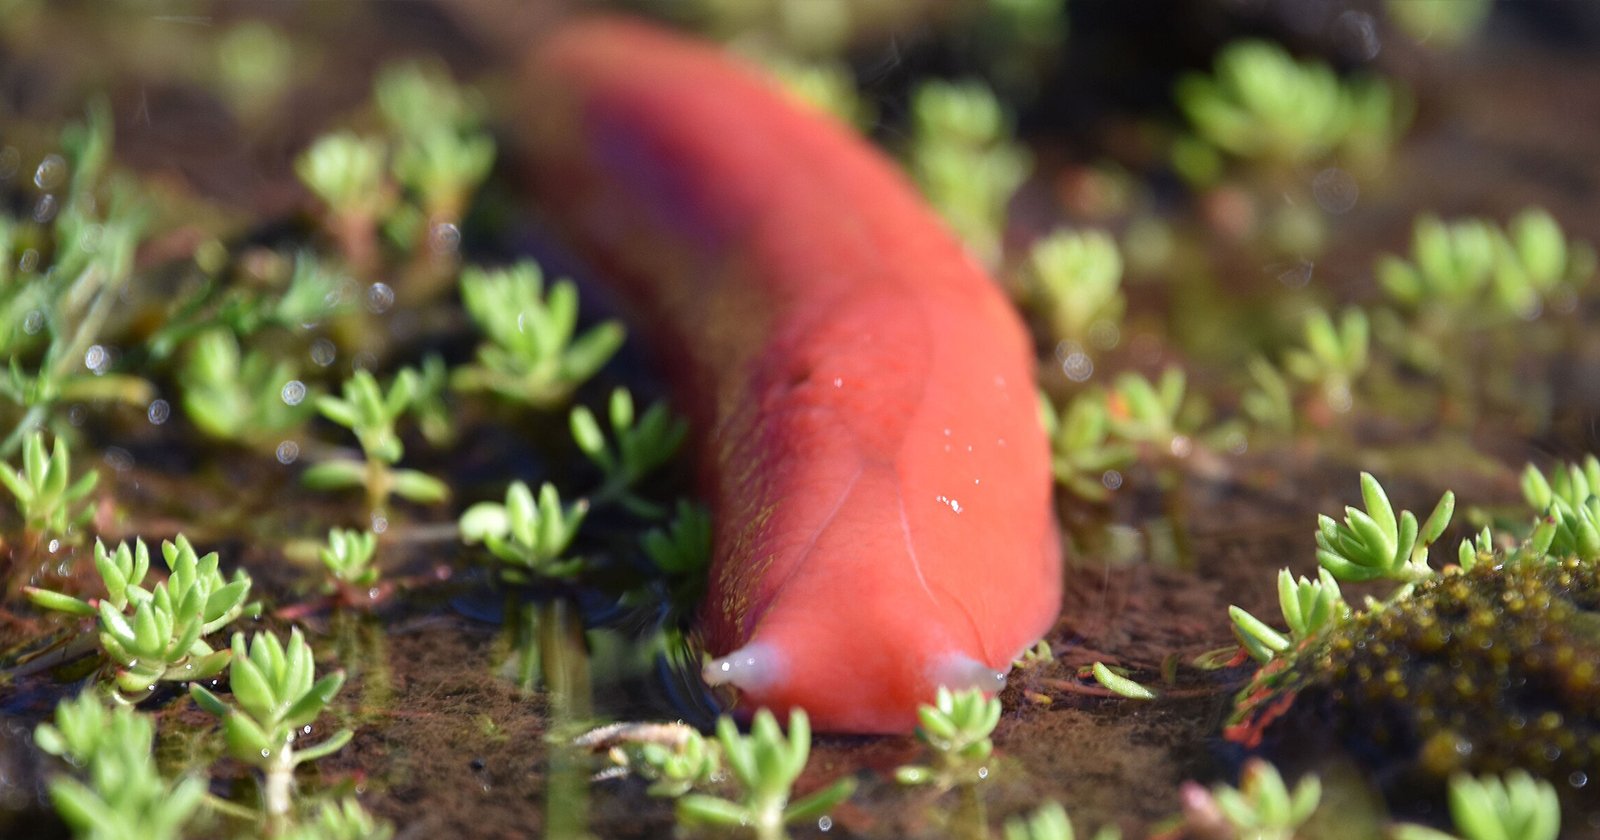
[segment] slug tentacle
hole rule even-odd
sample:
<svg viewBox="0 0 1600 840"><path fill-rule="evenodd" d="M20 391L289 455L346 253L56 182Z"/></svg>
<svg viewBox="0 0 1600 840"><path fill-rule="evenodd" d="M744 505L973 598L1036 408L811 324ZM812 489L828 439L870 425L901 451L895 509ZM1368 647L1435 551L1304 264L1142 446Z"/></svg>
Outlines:
<svg viewBox="0 0 1600 840"><path fill-rule="evenodd" d="M782 653L772 646L758 642L753 642L726 655L707 662L702 671L702 677L709 686L731 685L747 693L761 693L784 679L787 671Z"/></svg>

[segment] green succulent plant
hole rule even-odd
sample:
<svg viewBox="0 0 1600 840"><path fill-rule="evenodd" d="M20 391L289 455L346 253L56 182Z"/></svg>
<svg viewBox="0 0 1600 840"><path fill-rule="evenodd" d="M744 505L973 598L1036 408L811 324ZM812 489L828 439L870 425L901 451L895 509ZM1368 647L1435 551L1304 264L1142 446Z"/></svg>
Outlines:
<svg viewBox="0 0 1600 840"><path fill-rule="evenodd" d="M1454 494L1447 491L1421 527L1411 511L1403 511L1397 518L1382 485L1369 473L1362 472L1361 483L1365 511L1347 505L1343 523L1324 515L1320 515L1316 538L1318 562L1340 581L1362 581L1378 579L1412 582L1435 574L1428 564L1428 549L1448 525L1454 511Z"/></svg>
<svg viewBox="0 0 1600 840"><path fill-rule="evenodd" d="M1044 804L1028 815L1008 817L1003 828L1003 840L1075 840L1076 834L1065 808L1053 800ZM1093 840L1118 840L1121 836L1121 831L1114 826L1104 826L1093 835Z"/></svg>
<svg viewBox="0 0 1600 840"><path fill-rule="evenodd" d="M982 264L998 264L1010 201L1032 167L1028 153L1014 141L1008 116L990 88L978 81L953 82L933 81L923 83L912 93L912 138L907 155L907 166L923 193Z"/></svg>
<svg viewBox="0 0 1600 840"><path fill-rule="evenodd" d="M167 578L147 588L142 584L150 566L148 549L138 540L131 549L124 543L111 552L97 541L94 562L107 595L89 602L57 592L30 587L24 591L35 604L77 616L97 616L99 620L98 640L110 667L105 672L111 696L121 702L138 702L146 697L158 681L190 681L210 678L227 666L229 652L213 650L204 639L255 607L247 603L252 581L243 571L236 571L231 581L222 576L216 551L200 557L181 533L175 541L162 543L162 555L169 572Z"/></svg>
<svg viewBox="0 0 1600 840"><path fill-rule="evenodd" d="M524 261L506 269L488 270L469 268L463 271L459 286L464 307L489 340L480 346L474 363L456 370L452 380L454 387L468 391L488 391L503 398L539 408L552 408L566 403L577 387L590 378L614 355L626 336L620 323L608 320L577 335L578 294L573 282L565 280L557 282L546 291L542 271L534 261Z"/></svg>
<svg viewBox="0 0 1600 840"><path fill-rule="evenodd" d="M1159 379L1153 382L1138 373L1123 373L1116 378L1109 396L1109 423L1113 435L1131 444L1147 446L1159 453L1180 457L1187 453L1189 442L1200 426L1201 407L1199 403L1186 398L1187 378L1182 368L1171 366L1163 371Z"/></svg>
<svg viewBox="0 0 1600 840"><path fill-rule="evenodd" d="M220 243L214 241L196 249L195 262L203 267L203 285L177 299L160 326L145 343L153 360L165 360L181 347L189 347L195 356L216 350L202 346L212 331L232 335L234 343L267 330L292 331L330 320L350 310L355 300L344 291L351 279L341 270L311 251L298 251L291 257L274 253L259 270L263 276L248 282L232 282L225 270L229 254ZM236 367L238 363L228 360L189 360L190 364L203 363L212 369ZM193 371L214 378L218 375L203 366Z"/></svg>
<svg viewBox="0 0 1600 840"><path fill-rule="evenodd" d="M1194 810L1207 810L1208 824L1219 822L1234 832L1234 836L1255 838L1259 840L1293 840L1301 826L1307 822L1320 804L1322 792L1320 780L1314 775L1304 775L1291 792L1276 767L1259 759L1252 759L1244 768L1241 784L1237 789L1224 784L1213 787L1208 796L1198 791L1193 799L1205 803ZM1196 815L1191 810L1190 825L1196 822Z"/></svg>
<svg viewBox="0 0 1600 840"><path fill-rule="evenodd" d="M383 511L391 494L421 504L440 503L449 497L449 488L444 482L419 470L394 468L405 452L395 424L411 404L417 390L417 372L404 368L395 376L386 393L369 371L359 370L344 383L342 398L324 394L316 400L316 407L326 418L354 432L366 457L365 462L330 460L311 465L302 476L303 483L315 489L330 490L363 487L366 492L369 509L375 512Z"/></svg>
<svg viewBox="0 0 1600 840"><path fill-rule="evenodd" d="M712 525L709 512L703 507L686 500L679 500L673 519L665 528L658 527L644 533L639 540L641 548L657 570L666 576L672 587L672 599L675 604L687 606L699 603L707 582L712 555Z"/></svg>
<svg viewBox="0 0 1600 840"><path fill-rule="evenodd" d="M355 797L349 796L340 800L323 802L312 818L301 820L281 836L286 840L392 840L395 834L395 827L389 821L376 819L364 809Z"/></svg>
<svg viewBox="0 0 1600 840"><path fill-rule="evenodd" d="M621 757L626 767L650 783L647 792L653 796L677 798L695 789L710 785L724 774L720 742L705 737L693 729L683 728L681 737L669 741L653 740L630 744L619 748Z"/></svg>
<svg viewBox="0 0 1600 840"><path fill-rule="evenodd" d="M1043 423L1051 442L1053 475L1058 483L1078 497L1092 501L1102 501L1109 498L1111 491L1104 478L1108 471L1124 469L1135 461L1136 455L1133 446L1113 436L1110 410L1103 392L1093 391L1075 397L1067 404L1064 414L1058 416L1046 395L1040 395Z"/></svg>
<svg viewBox="0 0 1600 840"><path fill-rule="evenodd" d="M501 562L501 575L511 583L526 584L540 578L571 578L583 569L586 561L581 557L563 558L589 509L588 501L582 499L564 506L555 485L545 482L536 499L526 483L517 480L508 486L505 503L480 502L467 509L460 518L459 527L463 541L469 545L481 543Z"/></svg>
<svg viewBox="0 0 1600 840"><path fill-rule="evenodd" d="M1487 220L1475 218L1446 222L1428 214L1416 220L1410 260L1388 254L1378 260L1376 272L1380 285L1401 308L1424 316L1431 312L1446 320L1468 326L1534 315L1551 296L1577 289L1595 274L1596 253L1588 243L1569 241L1552 215L1534 207L1521 212L1503 229Z"/></svg>
<svg viewBox="0 0 1600 840"><path fill-rule="evenodd" d="M1406 124L1405 107L1391 87L1377 79L1342 80L1322 62L1297 60L1281 46L1265 41L1247 40L1230 43L1218 54L1212 75L1193 73L1180 77L1175 90L1176 101L1193 128L1194 137L1184 140L1174 152L1179 171L1204 183L1220 169L1219 153L1285 170L1323 160L1342 150L1367 159L1384 154Z"/></svg>
<svg viewBox="0 0 1600 840"><path fill-rule="evenodd" d="M385 166L388 154L385 140L380 137L362 137L352 132L345 131L325 135L317 139L295 162L295 170L301 180L330 210L336 217L371 222L381 218L391 205L393 197L384 177Z"/></svg>
<svg viewBox="0 0 1600 840"><path fill-rule="evenodd" d="M625 387L612 391L608 407L612 441L608 441L593 413L585 406L576 406L569 415L571 433L579 449L604 472L603 484L590 496L596 504L614 502L639 515L656 518L664 513L660 507L636 495L633 491L642 479L668 462L681 446L687 434L687 423L672 414L663 403L652 404L642 416L636 416L632 394Z"/></svg>
<svg viewBox="0 0 1600 840"><path fill-rule="evenodd" d="M806 765L810 747L810 726L805 711L797 708L791 711L787 737L780 729L769 709L756 711L749 736L742 736L730 717L720 717L716 731L725 764L743 792L739 801L692 793L678 798L677 811L680 822L744 828L760 840L776 840L786 837L786 824L818 817L849 797L855 789L855 780L847 777L799 801L791 802L791 789Z"/></svg>
<svg viewBox="0 0 1600 840"><path fill-rule="evenodd" d="M108 103L96 99L83 123L69 125L61 134L62 155L47 156L35 175L52 215L48 222L20 221L0 213L0 263L0 351L9 359L0 381L0 399L21 410L0 444L0 458L9 458L32 432L49 426L55 408L65 403L111 401L144 407L154 399L154 388L145 378L117 370L120 362L104 336L134 274L134 257L145 235L148 213L139 191L126 180L104 177L110 156L113 118ZM20 258L10 252L24 234L30 243Z"/></svg>
<svg viewBox="0 0 1600 840"><path fill-rule="evenodd" d="M112 677L113 697L140 700L159 681L193 681L212 677L228 665L228 651L214 651L204 639L228 625L245 613L252 582L242 570L236 571L231 581L222 576L216 551L200 557L181 533L174 542L162 542L162 554L169 571L168 577L149 590L131 583L125 589L129 611L125 613L106 600L98 604L101 646L116 668ZM142 546L134 551L135 559L143 551Z"/></svg>
<svg viewBox="0 0 1600 840"><path fill-rule="evenodd" d="M72 536L75 528L88 522L94 513L86 499L98 483L99 474L91 469L75 481L71 479L71 449L63 438L57 437L47 455L43 432L33 432L24 445L21 470L0 462L0 481L12 495L17 509L28 531L42 538L67 538Z"/></svg>
<svg viewBox="0 0 1600 840"><path fill-rule="evenodd" d="M242 352L236 337L225 328L215 328L199 334L192 341L180 381L183 408L191 420L204 434L217 439L244 443L276 445L285 432L303 423L313 413L317 398L312 388L300 380L293 364L259 351Z"/></svg>
<svg viewBox="0 0 1600 840"><path fill-rule="evenodd" d="M1280 610L1290 633L1286 636L1237 606L1228 607L1236 636L1253 658L1264 663L1324 629L1349 617L1351 608L1344 601L1336 579L1327 568L1319 568L1317 580L1311 581L1303 577L1296 580L1287 568L1279 571L1278 588Z"/></svg>
<svg viewBox="0 0 1600 840"><path fill-rule="evenodd" d="M333 581L340 585L364 589L376 586L381 571L372 563L377 545L377 535L371 532L336 528L329 531L327 543L319 549L318 556Z"/></svg>
<svg viewBox="0 0 1600 840"><path fill-rule="evenodd" d="M42 751L66 759L77 771L77 776L53 775L48 782L49 798L79 840L177 840L194 816L206 792L206 781L190 774L170 783L162 777L153 758L154 726L150 718L128 707L108 708L94 692L84 692L55 706L54 723L42 723L35 729L34 740Z"/></svg>
<svg viewBox="0 0 1600 840"><path fill-rule="evenodd" d="M345 676L341 670L316 679L312 651L297 627L285 645L271 632L258 632L247 648L244 633L233 634L229 683L234 703L230 705L199 683L191 683L190 694L198 705L222 719L224 734L230 756L263 772L263 803L269 826L282 828L291 813L294 768L336 752L354 736L352 730L340 730L314 746L298 747L297 742L324 712L343 684Z"/></svg>
<svg viewBox="0 0 1600 840"><path fill-rule="evenodd" d="M999 698L987 697L979 688L954 691L940 685L934 703L919 705L917 737L934 752L934 765L908 765L897 768L894 777L904 785L934 784L941 787L978 781L993 751L992 733L999 720L1001 709Z"/></svg>
<svg viewBox="0 0 1600 840"><path fill-rule="evenodd" d="M1103 230L1080 231L1058 231L1037 241L1030 249L1025 269L1034 308L1042 313L1050 324L1052 337L1090 346L1092 331L1103 326L1117 327L1127 304L1120 288L1123 265L1115 240Z"/></svg>

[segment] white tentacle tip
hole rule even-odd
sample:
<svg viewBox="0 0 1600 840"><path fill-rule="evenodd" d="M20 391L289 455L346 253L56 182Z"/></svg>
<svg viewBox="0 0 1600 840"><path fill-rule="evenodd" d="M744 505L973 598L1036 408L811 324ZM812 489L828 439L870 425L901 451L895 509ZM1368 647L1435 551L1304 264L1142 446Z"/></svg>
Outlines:
<svg viewBox="0 0 1600 840"><path fill-rule="evenodd" d="M954 691L976 688L988 693L997 693L1006 687L1008 671L998 670L965 654L955 653L946 656L936 662L930 670L933 683L944 686Z"/></svg>
<svg viewBox="0 0 1600 840"><path fill-rule="evenodd" d="M724 656L707 662L702 671L703 680L710 686L730 684L746 692L758 692L776 683L782 676L785 664L782 654L769 645L755 641Z"/></svg>

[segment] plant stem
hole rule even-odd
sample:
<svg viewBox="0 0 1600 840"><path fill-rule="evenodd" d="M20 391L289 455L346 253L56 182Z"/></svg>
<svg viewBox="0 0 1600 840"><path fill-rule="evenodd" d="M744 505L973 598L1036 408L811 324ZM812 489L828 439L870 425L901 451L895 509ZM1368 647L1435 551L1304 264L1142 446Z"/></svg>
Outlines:
<svg viewBox="0 0 1600 840"><path fill-rule="evenodd" d="M515 611L516 618L513 634L513 644L517 657L517 684L524 691L531 692L538 685L540 660L539 630L542 624L539 605L535 603L526 603L516 606Z"/></svg>
<svg viewBox="0 0 1600 840"><path fill-rule="evenodd" d="M202 797L202 804L215 811L236 819L253 823L257 820L259 815L253 810L217 796L208 792Z"/></svg>
<svg viewBox="0 0 1600 840"><path fill-rule="evenodd" d="M366 490L369 516L375 517L382 514L388 496L390 492L391 478L387 465L370 453L366 453Z"/></svg>
<svg viewBox="0 0 1600 840"><path fill-rule="evenodd" d="M265 769L263 792L264 803L267 819L267 832L269 836L278 836L288 827L291 808L291 796L295 763L293 749L286 740Z"/></svg>
<svg viewBox="0 0 1600 840"><path fill-rule="evenodd" d="M542 653L545 680L549 690L550 732L584 731L592 721L592 701L588 659L581 618L570 603L561 598L527 606L537 625L537 637L530 637L530 647L536 646ZM550 740L550 776L547 791L547 837L582 837L588 835L588 764L574 752L570 736Z"/></svg>
<svg viewBox="0 0 1600 840"><path fill-rule="evenodd" d="M11 431L3 443L0 443L0 458L9 458L21 443L26 433L41 424L47 414L48 404L35 404L28 407L27 412Z"/></svg>

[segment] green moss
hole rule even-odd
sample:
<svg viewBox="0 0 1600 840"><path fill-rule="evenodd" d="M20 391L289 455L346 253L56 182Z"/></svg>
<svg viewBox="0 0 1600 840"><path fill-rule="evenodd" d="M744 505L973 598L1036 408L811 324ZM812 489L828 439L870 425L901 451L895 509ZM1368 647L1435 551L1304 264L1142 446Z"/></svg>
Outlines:
<svg viewBox="0 0 1600 840"><path fill-rule="evenodd" d="M1312 639L1293 654L1262 669L1240 697L1228 738L1251 748L1299 739L1311 732L1326 731L1383 779L1437 781L1457 772L1480 774L1524 768L1568 791L1600 765L1600 566L1573 560L1456 570L1418 584L1412 596L1358 615L1331 632Z"/></svg>

